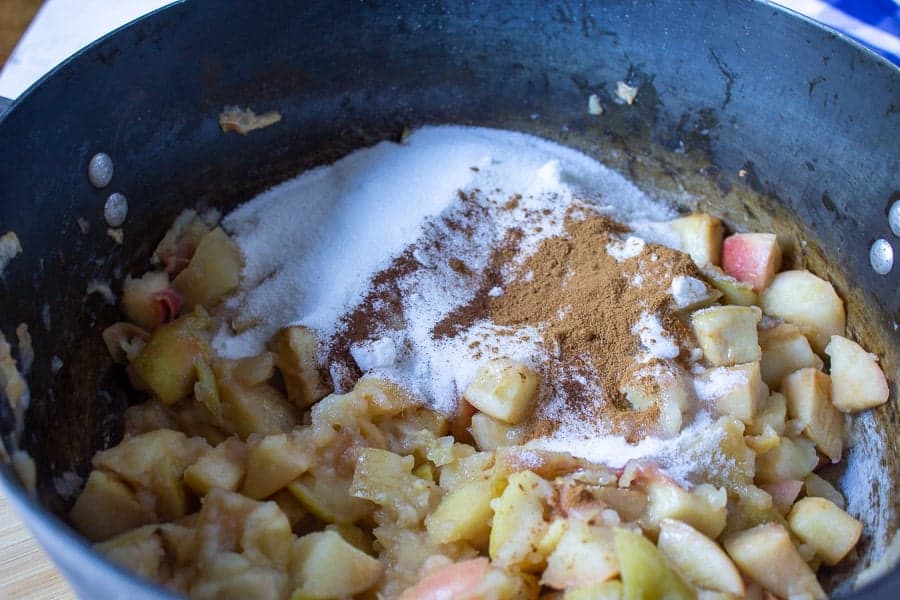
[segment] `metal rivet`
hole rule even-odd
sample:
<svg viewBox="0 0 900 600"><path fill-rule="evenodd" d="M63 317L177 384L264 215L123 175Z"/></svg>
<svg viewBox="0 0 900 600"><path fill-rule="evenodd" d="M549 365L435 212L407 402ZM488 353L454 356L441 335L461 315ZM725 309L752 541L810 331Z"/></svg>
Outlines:
<svg viewBox="0 0 900 600"><path fill-rule="evenodd" d="M894 255L892 246L887 240L879 238L873 243L870 249L870 263L873 270L880 275L885 275L889 273L893 266Z"/></svg>
<svg viewBox="0 0 900 600"><path fill-rule="evenodd" d="M896 200L890 208L888 215L889 225L891 230L894 235L900 237L900 200Z"/></svg>
<svg viewBox="0 0 900 600"><path fill-rule="evenodd" d="M126 198L122 193L115 192L107 198L104 208L104 217L107 223L111 227L119 227L124 223L128 212L128 203Z"/></svg>
<svg viewBox="0 0 900 600"><path fill-rule="evenodd" d="M98 153L91 158L88 168L88 175L91 183L97 188L105 188L110 182L113 175L113 162L110 156L104 153Z"/></svg>

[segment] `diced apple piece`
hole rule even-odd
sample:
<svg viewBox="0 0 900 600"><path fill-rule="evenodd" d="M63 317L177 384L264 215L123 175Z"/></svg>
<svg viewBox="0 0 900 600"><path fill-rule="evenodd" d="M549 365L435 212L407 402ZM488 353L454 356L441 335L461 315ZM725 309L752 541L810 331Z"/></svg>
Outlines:
<svg viewBox="0 0 900 600"><path fill-rule="evenodd" d="M766 288L780 268L782 255L780 246L775 235L767 233L736 233L724 239L722 251L722 267L725 272L739 280L750 284L755 292L759 292Z"/></svg>
<svg viewBox="0 0 900 600"><path fill-rule="evenodd" d="M761 410L757 415L752 424L748 425L747 433L751 435L761 435L765 431L767 427L779 435L783 435L785 430L785 425L787 412L786 399L782 394L773 391L763 404Z"/></svg>
<svg viewBox="0 0 900 600"><path fill-rule="evenodd" d="M553 489L550 483L528 470L510 474L508 484L501 496L492 500L491 504L494 514L489 543L489 555L494 562L506 569L518 568L524 571L540 570L544 563L545 557L537 552L537 548L548 527L544 517L544 513L548 500L553 494Z"/></svg>
<svg viewBox="0 0 900 600"><path fill-rule="evenodd" d="M513 426L483 413L476 413L471 416L470 431L479 450L494 450L499 447L519 445L524 442L525 430L520 427Z"/></svg>
<svg viewBox="0 0 900 600"><path fill-rule="evenodd" d="M257 564L266 564L278 570L285 570L288 565L291 548L292 533L290 524L286 516L275 502L269 501L258 505L247 516L244 520L240 543L244 555Z"/></svg>
<svg viewBox="0 0 900 600"><path fill-rule="evenodd" d="M116 477L96 469L91 472L84 489L79 496L69 514L70 520L76 529L92 541L104 541L140 526L156 522L157 518L151 510L139 503L133 491Z"/></svg>
<svg viewBox="0 0 900 600"><path fill-rule="evenodd" d="M286 597L289 592L288 574L265 565L257 564L241 554L233 552L223 552L211 557L202 564L198 574L190 584L190 596L197 600L251 598L255 600L280 600Z"/></svg>
<svg viewBox="0 0 900 600"><path fill-rule="evenodd" d="M807 497L797 502L791 510L787 518L792 531L805 543L813 547L817 556L821 557L824 563L830 566L837 564L852 550L859 540L862 530L862 523L825 498Z"/></svg>
<svg viewBox="0 0 900 600"><path fill-rule="evenodd" d="M719 366L758 361L761 355L757 334L757 326L762 314L758 307L730 306L717 306L694 312L691 317L691 323L696 337L707 359L715 366Z"/></svg>
<svg viewBox="0 0 900 600"><path fill-rule="evenodd" d="M173 280L172 287L183 297L185 308L190 311L198 304L210 309L217 304L228 294L237 289L244 262L240 249L220 227L216 227L201 239L188 265Z"/></svg>
<svg viewBox="0 0 900 600"><path fill-rule="evenodd" d="M711 265L707 265L701 268L701 271L714 287L723 294L725 302L730 305L747 306L758 304L758 296L750 284L739 280L727 274L721 268Z"/></svg>
<svg viewBox="0 0 900 600"><path fill-rule="evenodd" d="M745 424L731 416L722 416L704 430L703 435L689 442L684 449L685 459L692 461L697 479L721 487L732 487L736 485L752 483L755 471L755 462L756 456L753 450L748 447L744 438ZM726 460L729 468L723 469L721 464Z"/></svg>
<svg viewBox="0 0 900 600"><path fill-rule="evenodd" d="M133 323L151 332L161 324L174 319L181 307L181 300L177 293L169 288L169 278L165 272L155 272L151 271L136 279L128 277L123 283L122 296L122 309L128 319Z"/></svg>
<svg viewBox="0 0 900 600"><path fill-rule="evenodd" d="M831 483L814 473L810 473L804 481L806 496L811 497L820 497L829 500L841 509L845 509L845 500L843 496Z"/></svg>
<svg viewBox="0 0 900 600"><path fill-rule="evenodd" d="M743 580L734 564L718 544L689 525L677 520L665 519L661 522L657 546L660 551L679 571L691 583L698 587L743 597L745 590Z"/></svg>
<svg viewBox="0 0 900 600"><path fill-rule="evenodd" d="M759 361L727 367L709 369L695 378L694 387L700 399L714 405L719 415L733 416L748 425L753 423L756 416L768 398L769 391L761 376Z"/></svg>
<svg viewBox="0 0 900 600"><path fill-rule="evenodd" d="M784 481L766 484L759 486L772 497L774 506L781 515L786 515L790 510L803 487L803 482L798 480L788 480Z"/></svg>
<svg viewBox="0 0 900 600"><path fill-rule="evenodd" d="M809 367L821 370L824 364L821 358L814 353L807 339L796 325L788 323L783 323L768 329L764 329L759 332L759 342L762 350L761 367L763 380L774 389L779 389L783 378L789 374L799 369Z"/></svg>
<svg viewBox="0 0 900 600"><path fill-rule="evenodd" d="M818 464L818 459L813 442L803 438L782 437L779 445L768 452L757 456L756 465L756 481L761 484L772 483L787 480L803 480L813 469Z"/></svg>
<svg viewBox="0 0 900 600"><path fill-rule="evenodd" d="M246 476L240 493L254 499L263 499L273 494L308 470L315 460L313 443L309 435L304 435L304 431L296 431L289 434L273 434L263 437L252 436L248 439L246 458Z"/></svg>
<svg viewBox="0 0 900 600"><path fill-rule="evenodd" d="M317 337L313 331L303 326L289 326L280 330L272 339L272 349L275 355L275 363L282 375L289 400L300 409L305 408L324 397L331 391L319 369L317 354Z"/></svg>
<svg viewBox="0 0 900 600"><path fill-rule="evenodd" d="M160 326L153 334L130 365L140 378L160 400L167 404L172 404L192 393L197 378L194 360L199 357L205 357L209 354L208 329L210 325L209 317L199 314L187 314L170 323Z"/></svg>
<svg viewBox="0 0 900 600"><path fill-rule="evenodd" d="M294 541L291 553L291 569L294 580L299 585L292 596L294 600L345 598L364 592L376 583L384 571L384 566L381 562L359 550L347 542L337 533L328 530L308 534Z"/></svg>
<svg viewBox="0 0 900 600"><path fill-rule="evenodd" d="M856 343L840 335L833 335L824 351L830 358L831 388L831 400L836 408L843 412L853 412L867 409L885 403L889 397L889 389L884 373L877 363L877 356L867 352Z"/></svg>
<svg viewBox="0 0 900 600"><path fill-rule="evenodd" d="M93 466L113 472L140 490L148 491L152 497L155 511L163 520L172 520L185 515L189 507L182 480L183 473L187 466L194 463L209 447L202 438L187 438L183 433L170 430L157 430L126 439L116 446L96 454L92 460Z"/></svg>
<svg viewBox="0 0 900 600"><path fill-rule="evenodd" d="M350 496L350 479L339 476L330 469L324 467L315 469L287 485L287 489L294 495L309 512L326 522L333 523L353 523L371 514L373 509L374 505L366 500Z"/></svg>
<svg viewBox="0 0 900 600"><path fill-rule="evenodd" d="M237 378L235 371L239 369L241 361L225 359L216 359L211 366L216 378L218 391L222 407L223 427L231 433L235 433L244 439L252 433L271 434L291 431L298 420L296 410L282 395L278 390L268 383L262 383L250 386L243 383Z"/></svg>
<svg viewBox="0 0 900 600"><path fill-rule="evenodd" d="M583 521L570 519L568 527L558 541L554 549L547 559L547 565L541 578L540 584L557 589L564 589L601 583L615 577L619 572L619 564L613 540L613 533L611 529L589 525Z"/></svg>
<svg viewBox="0 0 900 600"><path fill-rule="evenodd" d="M481 411L504 422L516 425L530 415L532 402L536 396L539 384L539 376L526 366L508 359L493 359L480 369L466 389L464 394L465 400Z"/></svg>
<svg viewBox="0 0 900 600"><path fill-rule="evenodd" d="M843 303L830 283L804 270L794 270L778 273L760 297L762 309L767 314L798 325L809 340L814 350L821 353L832 335L843 335L845 328L845 315Z"/></svg>
<svg viewBox="0 0 900 600"><path fill-rule="evenodd" d="M194 493L201 497L205 495L214 487L225 489L234 492L240 487L245 475L245 459L246 449L244 443L235 437L230 437L203 455L193 464L184 470L184 482Z"/></svg>
<svg viewBox="0 0 900 600"><path fill-rule="evenodd" d="M211 210L199 216L194 209L185 209L177 216L172 225L154 251L150 261L155 265L161 265L168 274L175 275L187 266L201 239L205 235L214 227L219 218L219 211Z"/></svg>
<svg viewBox="0 0 900 600"><path fill-rule="evenodd" d="M729 502L726 528L724 533L728 534L741 531L766 522L783 522L783 517L775 507L772 496L760 488L752 484L741 484L729 490L732 496Z"/></svg>
<svg viewBox="0 0 900 600"><path fill-rule="evenodd" d="M722 248L722 243L724 232L724 228L720 219L701 213L696 213L691 215L670 221L670 225L678 235L681 243L681 250L689 254L697 266L702 267L708 264L719 265Z"/></svg>
<svg viewBox="0 0 900 600"><path fill-rule="evenodd" d="M437 544L444 544L460 540L472 542L480 546L488 540L490 529L490 521L493 515L490 503L493 497L493 481L488 475L483 477L465 482L445 495L434 511L425 518L425 526L432 540Z"/></svg>
<svg viewBox="0 0 900 600"><path fill-rule="evenodd" d="M562 600L622 600L624 596L624 591L621 581L617 580L611 580L601 583L567 589L562 596ZM544 600L544 596L541 596L541 600Z"/></svg>
<svg viewBox="0 0 900 600"><path fill-rule="evenodd" d="M831 382L829 376L813 368L803 368L785 377L782 383L782 389L787 401L788 416L799 421L803 426L803 433L816 444L817 448L835 463L839 461L842 453L844 432L843 417L832 404L830 398Z"/></svg>
<svg viewBox="0 0 900 600"><path fill-rule="evenodd" d="M660 437L673 437L681 431L684 414L691 406L693 398L691 383L679 372L655 366L637 371L621 385L620 391L635 410L644 411L652 408L658 411L657 426L653 432Z"/></svg>
<svg viewBox="0 0 900 600"><path fill-rule="evenodd" d="M144 578L152 580L159 580L160 566L165 555L161 539L157 534L158 526L154 525L148 525L127 532L105 542L96 545L95 549L116 564L135 573Z"/></svg>
<svg viewBox="0 0 900 600"><path fill-rule="evenodd" d="M743 573L771 592L782 598L788 598L805 596L820 600L827 598L813 572L800 555L791 540L788 531L781 525L774 523L766 523L728 537L723 542L725 549Z"/></svg>
<svg viewBox="0 0 900 600"><path fill-rule="evenodd" d="M677 484L661 477L651 479L647 485L648 503L646 514L646 529L655 532L664 519L673 519L687 523L711 538L717 537L725 527L727 512L727 494L724 488L718 489L708 484L701 484L688 491Z"/></svg>
<svg viewBox="0 0 900 600"><path fill-rule="evenodd" d="M470 480L477 479L484 475L493 475L493 468L495 457L494 452L478 452L470 455L457 457L450 463L440 469L439 484L445 490L450 491Z"/></svg>
<svg viewBox="0 0 900 600"><path fill-rule="evenodd" d="M640 600L654 598L665 598L671 600L693 600L696 595L694 591L670 565L661 552L648 540L641 535L625 529L616 528L614 532L614 543L620 566L625 600Z"/></svg>
<svg viewBox="0 0 900 600"><path fill-rule="evenodd" d="M405 589L398 600L448 600L452 598L466 599L521 600L536 597L536 590L531 590L523 575L516 576L491 566L487 558L481 557L437 567L429 572L415 586Z"/></svg>
<svg viewBox="0 0 900 600"><path fill-rule="evenodd" d="M710 287L703 281L694 277L682 275L677 275L672 278L670 292L675 306L682 315L692 311L710 306L722 297L722 293L718 290Z"/></svg>
<svg viewBox="0 0 900 600"><path fill-rule="evenodd" d="M401 456L386 450L366 448L359 453L350 490L353 496L371 501L392 513L397 524L411 526L420 524L432 506L432 499L438 490L436 485L412 474L415 459L411 456Z"/></svg>

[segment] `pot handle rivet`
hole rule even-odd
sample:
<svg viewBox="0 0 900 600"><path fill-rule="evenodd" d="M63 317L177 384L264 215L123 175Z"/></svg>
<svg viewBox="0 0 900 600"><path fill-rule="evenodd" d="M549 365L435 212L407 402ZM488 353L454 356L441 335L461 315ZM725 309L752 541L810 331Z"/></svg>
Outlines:
<svg viewBox="0 0 900 600"><path fill-rule="evenodd" d="M870 263L873 270L880 275L886 275L892 270L894 257L893 249L890 243L882 237L873 242L870 248Z"/></svg>
<svg viewBox="0 0 900 600"><path fill-rule="evenodd" d="M89 179L92 185L99 189L106 187L110 182L113 175L113 162L110 156L104 153L98 153L93 156L90 161L88 167L88 173Z"/></svg>
<svg viewBox="0 0 900 600"><path fill-rule="evenodd" d="M900 200L896 200L891 206L888 215L889 226L894 235L900 237Z"/></svg>

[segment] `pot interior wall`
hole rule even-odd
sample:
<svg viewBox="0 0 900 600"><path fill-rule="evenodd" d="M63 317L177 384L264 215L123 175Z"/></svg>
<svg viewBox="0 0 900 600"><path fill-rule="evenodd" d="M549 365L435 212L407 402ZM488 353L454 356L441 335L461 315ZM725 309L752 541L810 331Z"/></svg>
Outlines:
<svg viewBox="0 0 900 600"><path fill-rule="evenodd" d="M86 289L91 281L106 281L119 294L123 275L143 272L152 248L181 208L200 205L226 209L303 170L424 123L466 123L528 131L581 149L621 171L649 193L689 209L698 207L724 217L734 229L776 230L792 265L807 266L830 279L848 303L849 329L880 355L893 382L898 374L900 288L896 274L880 278L868 268L868 243L880 236L891 238L884 212L899 195L895 161L900 154L900 76L895 68L826 32L772 7L750 1L710 2L499 3L309 2L222 3L203 0L171 7L97 45L21 99L0 125L0 229L17 231L25 250L0 277L4 306L0 327L8 337L20 321L30 326L37 358L29 378L34 393L22 445L37 459L39 499L61 515L67 506L53 482L66 471L87 474L91 453L118 441L124 407L139 400L107 356L98 332L118 318L117 309ZM897 384L893 383L891 402L866 417L862 451L850 453L850 474L833 474L858 486L844 491L872 534L860 546L861 561L834 575L836 583L881 554L897 524L898 505L890 492L900 480L897 458ZM282 112L282 123L246 136L221 133L216 118L226 104ZM122 191L131 203L121 246L108 237L101 210L107 194ZM103 191L92 188L85 174L91 155L103 150L116 162L112 185ZM614 94L618 80L640 88L634 105L619 103ZM587 114L588 95L598 94L605 111L600 117ZM3 432L10 431L9 415L0 415ZM77 219L87 220L90 230L82 234Z"/></svg>

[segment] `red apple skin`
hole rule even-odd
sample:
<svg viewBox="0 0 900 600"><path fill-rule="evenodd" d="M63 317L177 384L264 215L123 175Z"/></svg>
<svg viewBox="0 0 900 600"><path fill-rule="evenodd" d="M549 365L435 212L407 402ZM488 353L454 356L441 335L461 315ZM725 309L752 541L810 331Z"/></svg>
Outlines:
<svg viewBox="0 0 900 600"><path fill-rule="evenodd" d="M766 233L738 233L730 236L724 240L722 254L722 267L727 274L743 282L750 284L755 292L759 292L767 287L781 266L781 250L775 235Z"/></svg>
<svg viewBox="0 0 900 600"><path fill-rule="evenodd" d="M790 510L794 502L797 498L803 486L803 482L798 480L785 480L759 486L773 498L773 503L777 510L783 515L787 514Z"/></svg>

